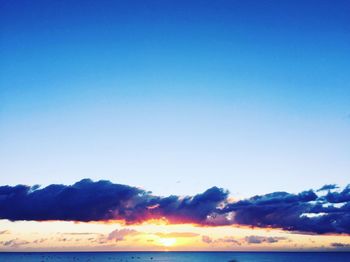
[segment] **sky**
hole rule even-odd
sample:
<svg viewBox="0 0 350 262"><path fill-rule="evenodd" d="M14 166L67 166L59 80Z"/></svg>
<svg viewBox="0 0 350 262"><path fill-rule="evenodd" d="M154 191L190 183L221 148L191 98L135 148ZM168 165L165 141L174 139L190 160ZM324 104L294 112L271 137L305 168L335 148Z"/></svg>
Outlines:
<svg viewBox="0 0 350 262"><path fill-rule="evenodd" d="M41 185L41 189L53 184L72 185L85 178L110 181L111 185L120 184L149 191L161 201L171 195L185 198L200 194L215 186L231 193L214 203L228 207L227 214L241 211L238 206L232 207L232 201L238 201L260 195L270 199L272 192L289 192L293 198L310 189L315 191L325 185L340 185L328 190L329 197L325 199L319 194L307 203L308 209L314 200L324 205L347 204L348 198L334 200L331 195L348 195L350 167L350 32L349 1L280 0L156 1L90 1L10 1L0 0L0 187L5 193L16 189L16 185ZM83 234L95 230L96 249L115 249L115 242L124 249L163 249L176 238L163 236L157 233L191 232L180 237L174 249L250 249L306 247L311 248L332 247L332 243L348 245L350 241L344 220L338 229L329 229L327 234L345 234L338 243L333 236L322 236L318 227L315 235L288 233L284 227L294 226L295 221L270 229L238 229L231 225L207 227L206 222L185 213L184 217L176 217L176 222L186 220L187 225L169 225L169 221L156 227L145 220L146 225L102 224L103 216L94 221L79 221L78 225L64 219L59 222L34 222L38 219L51 220L38 209L34 217L25 212L14 215L11 210L0 211L0 249L47 249L54 241L59 249L86 250L86 239L77 241L71 236L67 247L60 234L81 228ZM160 207L156 214L148 214L152 219L171 218ZM33 199L21 198L4 202L22 205ZM56 232L44 230L43 224L57 223ZM235 219L240 226L257 226L252 221ZM125 242L112 234L113 230L124 230ZM141 239L140 246L129 246L133 238ZM274 239L260 238L250 243L250 237L283 237ZM266 227L274 227L271 221L259 221ZM29 195L38 189L22 188ZM207 215L219 212L216 205ZM238 244L232 248L232 237ZM43 199L49 198L39 190ZM344 207L345 218L350 216ZM113 208L121 209L111 202Z"/></svg>

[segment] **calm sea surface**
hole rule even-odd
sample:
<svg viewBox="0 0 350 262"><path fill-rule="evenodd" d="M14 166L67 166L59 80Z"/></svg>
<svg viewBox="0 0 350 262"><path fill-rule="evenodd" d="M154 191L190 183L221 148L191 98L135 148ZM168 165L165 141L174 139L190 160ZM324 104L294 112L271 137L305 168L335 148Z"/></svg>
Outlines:
<svg viewBox="0 0 350 262"><path fill-rule="evenodd" d="M232 262L248 262L257 261L268 262L273 261L296 262L294 261L301 262L306 261L311 262L315 261L319 262L325 261L329 262L346 261L350 261L350 252L342 252L312 253L314 252L306 253L270 252L102 252L94 253L96 252L79 253L73 252L75 253L0 253L0 261L19 262L24 261L29 262L33 261L37 262L50 261L54 262L61 261L103 261L101 262L108 261L131 261L152 261L173 262L177 261L184 262L217 262L221 261Z"/></svg>

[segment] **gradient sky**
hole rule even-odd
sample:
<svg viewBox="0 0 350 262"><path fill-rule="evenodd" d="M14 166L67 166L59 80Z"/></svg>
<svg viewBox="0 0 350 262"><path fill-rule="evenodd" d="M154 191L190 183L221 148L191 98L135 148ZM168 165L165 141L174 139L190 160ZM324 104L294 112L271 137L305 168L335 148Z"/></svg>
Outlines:
<svg viewBox="0 0 350 262"><path fill-rule="evenodd" d="M350 4L346 1L292 1L145 1L1 1L1 78L0 115L1 119L0 184L27 184L72 183L82 178L104 179L145 187L159 194L193 194L216 184L243 196L275 190L299 191L308 187L317 187L327 183L345 184L350 171L350 119L350 73Z"/></svg>
<svg viewBox="0 0 350 262"><path fill-rule="evenodd" d="M140 1L67 1L10 1L0 0L0 185L33 184L47 185L53 183L71 184L83 178L102 179L144 188L160 195L193 195L215 185L229 190L234 197L239 198L276 191L298 192L332 183L344 186L349 183L350 165L350 2L345 0L310 0L274 1L270 0L164 1L160 0Z"/></svg>

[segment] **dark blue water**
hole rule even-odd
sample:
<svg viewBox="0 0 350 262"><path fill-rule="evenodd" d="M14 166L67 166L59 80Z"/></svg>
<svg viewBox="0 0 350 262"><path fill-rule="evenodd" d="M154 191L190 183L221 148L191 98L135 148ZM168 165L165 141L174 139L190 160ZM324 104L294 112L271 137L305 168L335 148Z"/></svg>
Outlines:
<svg viewBox="0 0 350 262"><path fill-rule="evenodd" d="M62 261L87 261L91 262L95 261L99 261L103 262L108 261L110 262L115 261L123 262L142 261L173 262L177 261L184 262L217 262L221 261L244 262L251 262L255 261L268 262L272 261L295 262L301 262L306 261L311 262L315 261L319 262L328 261L326 262L350 261L350 252L309 252L305 253L276 252L91 252L81 253L73 252L71 253L0 253L0 261L12 262L13 261L19 262L23 261L30 262L38 262L49 261L53 262Z"/></svg>

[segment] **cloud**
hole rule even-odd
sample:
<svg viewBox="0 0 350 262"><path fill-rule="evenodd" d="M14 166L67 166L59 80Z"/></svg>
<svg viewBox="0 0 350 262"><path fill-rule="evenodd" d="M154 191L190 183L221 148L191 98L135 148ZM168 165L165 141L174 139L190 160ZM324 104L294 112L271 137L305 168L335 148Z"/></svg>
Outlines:
<svg viewBox="0 0 350 262"><path fill-rule="evenodd" d="M5 234L7 234L11 232L8 230L2 230L1 232L0 230L0 235Z"/></svg>
<svg viewBox="0 0 350 262"><path fill-rule="evenodd" d="M220 243L227 243L237 245L241 245L241 243L239 241L232 237L227 237L223 238L220 238L216 240L215 241L215 242Z"/></svg>
<svg viewBox="0 0 350 262"><path fill-rule="evenodd" d="M71 241L69 240L72 240L65 237L61 237L63 238L58 238L57 241L62 242Z"/></svg>
<svg viewBox="0 0 350 262"><path fill-rule="evenodd" d="M340 248L350 248L350 244L347 244L336 242L332 243L331 242L331 247Z"/></svg>
<svg viewBox="0 0 350 262"><path fill-rule="evenodd" d="M215 239L205 235L203 235L202 238L202 242L209 244L218 244L227 243L235 245L240 245L245 242L249 244L254 244L269 243L269 244L278 242L283 240L287 240L287 238L283 237L270 237L258 236L254 235L248 236L242 239L237 239L233 237L227 237Z"/></svg>
<svg viewBox="0 0 350 262"><path fill-rule="evenodd" d="M330 190L340 188L335 184L328 184L321 187L321 188L317 190L317 192L324 191L328 191Z"/></svg>
<svg viewBox="0 0 350 262"><path fill-rule="evenodd" d="M47 238L40 238L42 239L37 239L32 242L35 244L37 244L42 243L48 240Z"/></svg>
<svg viewBox="0 0 350 262"><path fill-rule="evenodd" d="M124 185L114 184L108 181L103 181L93 182L85 178L71 186L59 185L50 185L42 189L34 189L28 186L20 185L13 187L6 186L0 187L0 203L2 207L0 211L0 218L8 219L13 221L20 220L35 220L39 221L50 220L79 221L96 221L119 218L123 218L127 220L133 220L133 216L137 214L139 202L144 205L148 200L146 192L137 188ZM133 208L135 212L130 212Z"/></svg>
<svg viewBox="0 0 350 262"><path fill-rule="evenodd" d="M203 236L202 237L202 241L205 243L209 244L213 242L213 239L210 237L205 235Z"/></svg>
<svg viewBox="0 0 350 262"><path fill-rule="evenodd" d="M82 236L97 235L101 235L101 233L87 232L70 232L66 233L61 233L61 235L65 235L78 236Z"/></svg>
<svg viewBox="0 0 350 262"><path fill-rule="evenodd" d="M181 197L177 196L161 197L151 195L151 193L135 187L131 187L126 185L114 184L108 181L102 181L94 182L88 179L85 179L70 186L60 185L50 185L41 189L33 188L23 185L18 185L13 187L7 186L0 187L0 218L13 221L24 220L49 221L49 220L78 221L86 222L91 221L99 221L115 219L123 220L127 223L139 223L151 218L166 218L171 222L182 222L201 223L216 207L216 206L227 198L228 192L216 187L211 188L201 194L198 194L192 197Z"/></svg>
<svg viewBox="0 0 350 262"><path fill-rule="evenodd" d="M116 242L125 240L125 237L130 236L136 235L140 233L139 232L135 230L131 229L119 229L121 230L116 229L109 234L107 238L109 240L114 240Z"/></svg>
<svg viewBox="0 0 350 262"><path fill-rule="evenodd" d="M217 187L213 187L199 194L192 196L157 196L148 191L127 185L115 184L108 181L95 181L84 179L72 185L52 185L42 188L37 186L31 187L23 185L0 187L0 219L7 219L13 221L24 220L47 221L53 220L86 222L93 221L121 220L128 224L136 224L144 222L150 219L165 219L170 223L191 223L206 226L235 225L244 225L256 227L278 228L294 232L300 232L314 234L334 233L339 234L350 234L350 185L339 192L331 191L336 185L325 185L321 191L328 190L326 195L318 196L315 191L311 190L304 191L298 194L292 194L285 192L275 192L238 201L232 202L228 191Z"/></svg>
<svg viewBox="0 0 350 262"><path fill-rule="evenodd" d="M198 194L192 197L188 196L184 197L175 196L171 196L163 198L158 199L157 207L152 210L152 214L156 217L165 217L169 222L176 223L196 223L200 224L204 222L207 218L209 216L217 209L218 205L226 200L228 196L228 191L216 187L212 187L201 194Z"/></svg>
<svg viewBox="0 0 350 262"><path fill-rule="evenodd" d="M1 241L0 244L4 246L5 247L10 247L15 248L25 245L29 244L30 242L16 238L17 239L14 239L6 241Z"/></svg>
<svg viewBox="0 0 350 262"><path fill-rule="evenodd" d="M246 225L256 227L279 228L290 231L299 232L304 232L316 234L337 233L350 234L350 206L347 196L348 193L346 188L344 191L338 194L337 192L329 192L326 197L319 197L311 190L296 194L291 194L284 192L276 192L260 196L256 196L248 199L228 204L220 212L226 215L232 211L233 223L242 225ZM345 200L344 205L338 207L331 204L340 202Z"/></svg>
<svg viewBox="0 0 350 262"><path fill-rule="evenodd" d="M239 241L232 237L227 237L215 239L213 239L210 237L206 235L203 235L202 238L202 242L209 244L215 243L213 244L219 244L221 243L226 244L241 245L240 241Z"/></svg>
<svg viewBox="0 0 350 262"><path fill-rule="evenodd" d="M251 235L252 236L249 236L245 237L245 241L249 244L253 244L270 243L274 243L278 242L282 240L286 240L286 238L284 237L267 237Z"/></svg>
<svg viewBox="0 0 350 262"><path fill-rule="evenodd" d="M326 200L330 203L339 203L350 202L350 185L348 185L343 191L339 192L328 192L328 193L325 197Z"/></svg>

